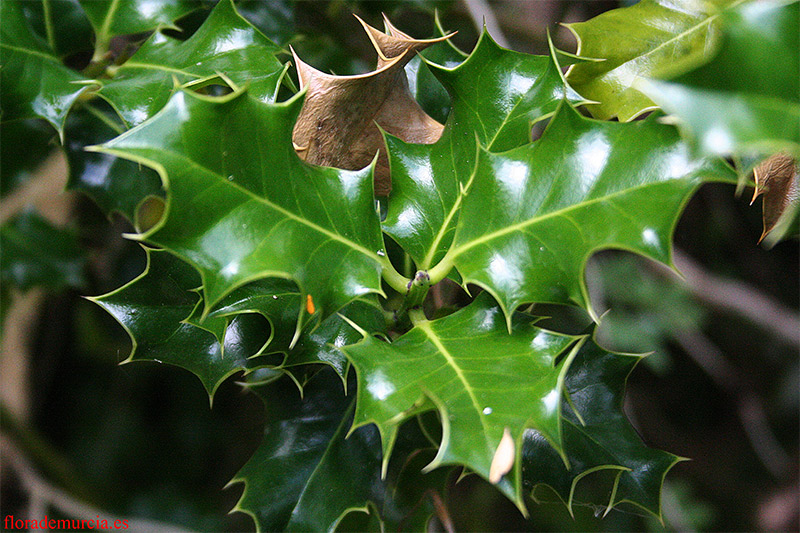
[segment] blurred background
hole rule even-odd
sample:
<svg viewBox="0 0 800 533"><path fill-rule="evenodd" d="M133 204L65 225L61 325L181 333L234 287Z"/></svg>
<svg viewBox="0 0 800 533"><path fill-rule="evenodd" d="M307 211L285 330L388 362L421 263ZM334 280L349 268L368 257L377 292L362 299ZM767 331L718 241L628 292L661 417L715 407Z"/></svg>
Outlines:
<svg viewBox="0 0 800 533"><path fill-rule="evenodd" d="M77 514L136 517L139 525L204 530L253 530L251 519L242 513L227 514L241 494L241 485L222 490L259 444L263 427L263 404L230 379L218 390L212 408L200 381L184 370L153 363L118 365L130 352L129 336L109 315L84 298L113 290L141 273L146 263L143 250L120 235L132 230L121 216L108 220L89 198L63 191L69 168L50 126L34 122L3 124L0 142L2 168L0 222L29 225L54 247L60 262L32 277L9 271L15 266L3 264L1 377L2 515L60 517L57 504L83 503ZM798 526L798 411L800 384L800 260L796 238L768 250L756 244L761 234L760 206L727 186L706 184L690 202L676 232L676 265L684 277L634 255L609 250L593 257L586 272L595 308L609 311L597 336L606 347L629 352L652 352L629 378L626 410L646 444L692 459L676 466L666 478L663 497L664 521L616 511L601 519L589 508L578 508L574 519L558 504L533 505L528 521L490 485L472 477L452 486L448 503L456 530L661 531L797 530ZM345 74L364 73L374 66L374 51L352 12L378 28L385 12L399 29L420 38L434 35L434 10L461 50L471 51L484 19L497 43L519 51L546 54L548 29L559 49L575 51L574 37L558 22L578 22L633 2L607 1L330 1L296 2L273 0L236 2L242 14L278 44L291 45L306 62L323 71ZM186 38L201 24L213 2L177 22ZM79 70L89 62L93 50L76 49L64 56L67 64ZM136 45L145 35L113 43L120 49Z"/></svg>

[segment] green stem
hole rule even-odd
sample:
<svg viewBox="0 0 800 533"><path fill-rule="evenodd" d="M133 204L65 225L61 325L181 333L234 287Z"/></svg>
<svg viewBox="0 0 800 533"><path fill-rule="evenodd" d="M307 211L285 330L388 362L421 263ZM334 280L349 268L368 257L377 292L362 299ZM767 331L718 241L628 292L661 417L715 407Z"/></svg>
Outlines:
<svg viewBox="0 0 800 533"><path fill-rule="evenodd" d="M455 249L451 247L442 259L432 268L428 272L430 279L430 284L433 285L443 280L450 272L454 266L454 260L457 255L451 252Z"/></svg>
<svg viewBox="0 0 800 533"><path fill-rule="evenodd" d="M381 255L379 253L378 259L382 267L382 277L394 290L402 294L407 292L412 281L399 273L385 254Z"/></svg>
<svg viewBox="0 0 800 533"><path fill-rule="evenodd" d="M425 317L424 311L420 308L415 308L408 311L408 315L411 320L412 324L416 326L420 324L428 321L426 315Z"/></svg>

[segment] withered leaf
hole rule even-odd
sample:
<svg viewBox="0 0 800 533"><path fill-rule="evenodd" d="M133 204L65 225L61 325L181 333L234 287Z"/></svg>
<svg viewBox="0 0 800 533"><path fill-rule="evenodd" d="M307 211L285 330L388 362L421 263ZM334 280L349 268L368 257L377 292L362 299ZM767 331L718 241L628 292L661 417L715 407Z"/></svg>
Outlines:
<svg viewBox="0 0 800 533"><path fill-rule="evenodd" d="M758 196L763 195L762 207L763 231L759 243L774 229L785 212L800 199L800 188L797 183L800 179L800 170L795 159L785 153L778 153L766 159L754 169L754 177L756 185L751 204L755 201Z"/></svg>
<svg viewBox="0 0 800 533"><path fill-rule="evenodd" d="M440 137L443 126L425 113L411 95L404 68L417 52L450 36L433 39L417 40L400 31L385 19L388 34L373 28L359 18L378 55L376 70L365 74L350 76L337 76L323 73L304 63L292 49L301 89L307 89L304 104L293 131L293 141L299 155L309 163L353 170L365 168L380 151L375 173L375 191L377 195L387 195L391 189L388 161L380 129L408 142L426 144L434 143Z"/></svg>

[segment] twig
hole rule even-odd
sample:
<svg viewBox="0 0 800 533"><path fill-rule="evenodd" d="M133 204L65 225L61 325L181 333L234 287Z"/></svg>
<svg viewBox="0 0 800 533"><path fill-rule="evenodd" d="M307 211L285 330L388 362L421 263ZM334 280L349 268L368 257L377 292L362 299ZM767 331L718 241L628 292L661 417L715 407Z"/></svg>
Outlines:
<svg viewBox="0 0 800 533"><path fill-rule="evenodd" d="M800 346L800 315L756 289L744 283L720 277L707 271L686 254L675 249L674 259L678 270L684 275L687 285L695 297L712 306L734 312L761 326L764 330L771 331L792 345Z"/></svg>
<svg viewBox="0 0 800 533"><path fill-rule="evenodd" d="M496 43L505 48L509 48L509 43L504 34L490 5L487 0L462 0L478 32L482 32L484 25Z"/></svg>
<svg viewBox="0 0 800 533"><path fill-rule="evenodd" d="M734 367L727 361L719 348L699 330L685 330L676 333L674 337L682 349L709 375L719 388L735 398L737 403L737 412L746 434L756 455L771 475L777 479L783 479L791 470L792 460L782 447L771 429L761 400L739 376Z"/></svg>
<svg viewBox="0 0 800 533"><path fill-rule="evenodd" d="M50 485L38 475L33 467L11 440L4 435L0 435L0 446L1 456L16 473L24 488L29 495L30 499L29 511L38 513L50 506L70 517L95 520L98 515L112 524L116 520L125 520L131 531L177 533L184 533L188 531L173 525L153 520L121 517L112 515L103 510L93 507L75 499L61 490ZM29 515L28 519L42 519L42 515Z"/></svg>

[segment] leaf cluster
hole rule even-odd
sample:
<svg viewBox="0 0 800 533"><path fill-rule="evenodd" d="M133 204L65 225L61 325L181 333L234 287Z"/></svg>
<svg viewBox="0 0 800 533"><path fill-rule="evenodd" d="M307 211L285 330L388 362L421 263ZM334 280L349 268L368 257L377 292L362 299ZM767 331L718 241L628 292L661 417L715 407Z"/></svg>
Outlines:
<svg viewBox="0 0 800 533"><path fill-rule="evenodd" d="M131 360L151 360L177 365L197 375L210 396L234 373L264 401L269 415L262 444L233 481L246 484L236 509L251 515L259 529L333 530L352 511L366 511L385 528L425 528L453 470L484 477L527 514L533 491L548 485L572 512L578 481L600 470L613 473L607 499L589 502L608 510L624 504L660 517L662 480L680 457L645 446L622 411L626 379L641 357L606 351L592 338L597 317L584 280L585 263L595 252L613 247L671 265L672 236L684 205L703 182L737 182L737 170L720 157L731 157L741 175L774 150L798 157L797 3L698 2L690 11L652 0L570 26L581 42L573 65L565 70L555 46L543 57L502 49L485 30L469 55L447 42L441 27L432 40L415 40L386 21L386 32L364 25L378 55L376 71L352 77L316 73L295 54L296 81L290 54L241 16L232 0L221 0L187 39L175 38L176 20L196 14L198 6L189 0L151 4L88 1L71 7L95 38L91 59L80 73L61 61L72 52L47 5L40 15L14 0L3 1L0 51L3 121L45 120L57 131L71 165L68 188L88 193L107 214L118 212L131 222L147 253L147 269L124 287L91 299L115 317L132 338ZM80 284L82 263L70 239L49 251L50 269L26 266L37 258L24 239L51 240L53 231L31 214L3 227L4 278L27 287L33 272L46 283ZM543 329L532 305L543 303L581 308L593 324L577 334ZM797 205L783 193L770 220L796 216ZM781 55L776 83L766 82L762 54ZM775 22L774 40L755 35L766 19ZM742 68L764 82L742 88ZM642 37L619 44L614 36L626 32ZM115 38L138 35L127 39L128 48L114 49Z"/></svg>

